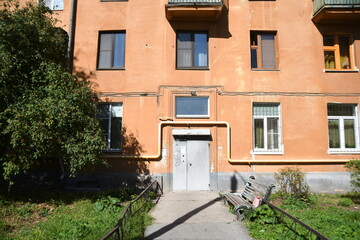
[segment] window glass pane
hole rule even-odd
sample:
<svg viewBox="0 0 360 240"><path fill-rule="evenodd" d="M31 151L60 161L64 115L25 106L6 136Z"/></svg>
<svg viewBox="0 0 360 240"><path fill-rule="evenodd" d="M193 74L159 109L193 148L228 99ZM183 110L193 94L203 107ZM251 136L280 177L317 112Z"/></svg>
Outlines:
<svg viewBox="0 0 360 240"><path fill-rule="evenodd" d="M251 49L251 68L258 68L257 59L257 49Z"/></svg>
<svg viewBox="0 0 360 240"><path fill-rule="evenodd" d="M177 67L192 67L193 58L192 55L192 37L190 33L178 33L177 36Z"/></svg>
<svg viewBox="0 0 360 240"><path fill-rule="evenodd" d="M177 66L180 67L192 67L192 50L190 49L178 49L177 58Z"/></svg>
<svg viewBox="0 0 360 240"><path fill-rule="evenodd" d="M100 37L100 42L99 61L99 68L111 68L112 66L112 57L113 59L112 53L113 45L113 40L114 34L101 34Z"/></svg>
<svg viewBox="0 0 360 240"><path fill-rule="evenodd" d="M177 36L177 47L180 49L191 49L192 47L192 34L190 33L178 33Z"/></svg>
<svg viewBox="0 0 360 240"><path fill-rule="evenodd" d="M334 36L324 36L323 39L323 45L326 46L334 46L335 40L334 41Z"/></svg>
<svg viewBox="0 0 360 240"><path fill-rule="evenodd" d="M339 120L328 120L329 136L329 148L340 148L340 139L339 124Z"/></svg>
<svg viewBox="0 0 360 240"><path fill-rule="evenodd" d="M328 116L355 116L355 105L351 104L328 104Z"/></svg>
<svg viewBox="0 0 360 240"><path fill-rule="evenodd" d="M254 103L253 108L253 115L256 116L279 116L279 104L265 103Z"/></svg>
<svg viewBox="0 0 360 240"><path fill-rule="evenodd" d="M340 57L340 62L342 70L343 69L350 69L350 60L349 45L350 47L349 41L349 37L347 36L339 36Z"/></svg>
<svg viewBox="0 0 360 240"><path fill-rule="evenodd" d="M278 118L268 118L267 121L267 148L270 149L278 149L279 147L279 143L278 138L279 140L278 123Z"/></svg>
<svg viewBox="0 0 360 240"><path fill-rule="evenodd" d="M254 133L255 141L255 148L264 148L264 123L263 119L254 119L254 127L255 135Z"/></svg>
<svg viewBox="0 0 360 240"><path fill-rule="evenodd" d="M356 147L355 140L355 125L354 120L350 119L345 119L344 121L344 125L345 143L345 147L348 148L354 148Z"/></svg>
<svg viewBox="0 0 360 240"><path fill-rule="evenodd" d="M53 0L54 3L53 10L63 10L63 0Z"/></svg>
<svg viewBox="0 0 360 240"><path fill-rule="evenodd" d="M96 107L96 117L99 118L107 118L108 120L109 116L109 104L98 104Z"/></svg>
<svg viewBox="0 0 360 240"><path fill-rule="evenodd" d="M325 68L328 69L334 69L336 68L335 63L335 52L333 51L324 51L324 56Z"/></svg>
<svg viewBox="0 0 360 240"><path fill-rule="evenodd" d="M122 117L122 104L118 103L114 103L116 104L112 104L111 112L111 116L114 117Z"/></svg>
<svg viewBox="0 0 360 240"><path fill-rule="evenodd" d="M265 68L276 68L275 55L275 38L274 34L263 34L261 35L262 53L262 67Z"/></svg>
<svg viewBox="0 0 360 240"><path fill-rule="evenodd" d="M110 148L113 149L120 149L121 147L122 133L121 135L122 121L122 117L112 117L111 120L111 129Z"/></svg>
<svg viewBox="0 0 360 240"><path fill-rule="evenodd" d="M116 35L115 33L115 38L114 49L115 47L114 54L114 68L123 68L124 66L125 48L125 33L117 33Z"/></svg>
<svg viewBox="0 0 360 240"><path fill-rule="evenodd" d="M194 115L201 116L208 116L209 112L208 111L208 97L176 97L176 116L196 116Z"/></svg>
<svg viewBox="0 0 360 240"><path fill-rule="evenodd" d="M109 119L101 119L99 120L100 124L100 125L104 135L106 136L108 135L109 127Z"/></svg>
<svg viewBox="0 0 360 240"><path fill-rule="evenodd" d="M44 0L44 2L45 6L51 8L49 9L53 9L53 0Z"/></svg>
<svg viewBox="0 0 360 240"><path fill-rule="evenodd" d="M205 67L208 65L207 61L208 47L208 43L207 34L194 34L194 66L199 67Z"/></svg>

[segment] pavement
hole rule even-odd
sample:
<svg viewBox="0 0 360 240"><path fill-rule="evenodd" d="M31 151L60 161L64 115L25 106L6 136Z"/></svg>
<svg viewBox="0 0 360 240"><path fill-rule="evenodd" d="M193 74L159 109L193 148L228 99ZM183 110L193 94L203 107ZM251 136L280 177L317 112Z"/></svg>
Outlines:
<svg viewBox="0 0 360 240"><path fill-rule="evenodd" d="M146 228L145 235L145 239L169 240L170 239L178 240L183 239L200 239L213 240L217 239L226 240L238 239L245 240L252 240L247 229L242 224L236 220L236 216L229 212L229 208L223 204L218 192L206 191L184 191L182 192L170 192L163 195L150 213L154 219L152 225Z"/></svg>

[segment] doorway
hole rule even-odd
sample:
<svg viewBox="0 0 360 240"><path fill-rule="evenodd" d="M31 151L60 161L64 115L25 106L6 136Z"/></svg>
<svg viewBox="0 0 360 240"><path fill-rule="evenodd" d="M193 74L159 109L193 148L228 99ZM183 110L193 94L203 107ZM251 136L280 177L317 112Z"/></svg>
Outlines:
<svg viewBox="0 0 360 240"><path fill-rule="evenodd" d="M209 190L210 186L210 136L197 135L193 136L174 136L175 140L174 142L173 167L173 190Z"/></svg>

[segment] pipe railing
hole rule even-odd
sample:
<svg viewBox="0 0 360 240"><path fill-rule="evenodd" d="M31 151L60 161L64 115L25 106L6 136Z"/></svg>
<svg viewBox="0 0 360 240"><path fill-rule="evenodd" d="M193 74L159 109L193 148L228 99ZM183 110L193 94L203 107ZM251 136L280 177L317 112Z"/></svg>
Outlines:
<svg viewBox="0 0 360 240"><path fill-rule="evenodd" d="M127 235L126 229L130 223L131 218L137 213L147 206L152 201L153 197L157 197L157 202L163 193L163 191L159 183L155 180L150 184L133 200L128 204L122 213L115 227L109 231L106 235L101 238L101 240L106 240L111 238L115 240L119 240L126 239L126 233ZM153 192L153 196L149 193Z"/></svg>
<svg viewBox="0 0 360 240"><path fill-rule="evenodd" d="M277 220L281 222L282 228L282 239L288 239L319 240L328 240L328 238L327 238L317 231L301 221L283 210L268 202L263 202L266 204L271 208L274 214L274 216Z"/></svg>

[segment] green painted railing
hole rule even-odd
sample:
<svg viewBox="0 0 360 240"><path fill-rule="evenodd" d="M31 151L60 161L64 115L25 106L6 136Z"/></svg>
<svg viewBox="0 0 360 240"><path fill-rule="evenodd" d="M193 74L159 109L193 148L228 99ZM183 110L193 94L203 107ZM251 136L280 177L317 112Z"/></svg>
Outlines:
<svg viewBox="0 0 360 240"><path fill-rule="evenodd" d="M222 4L223 1L221 0L168 0L168 3L171 4L186 4L184 5L190 4L194 4L205 5L210 4L208 5L213 4Z"/></svg>
<svg viewBox="0 0 360 240"><path fill-rule="evenodd" d="M314 0L314 15L321 9L324 7L335 8L355 8L353 7L359 8L360 6L360 0Z"/></svg>

